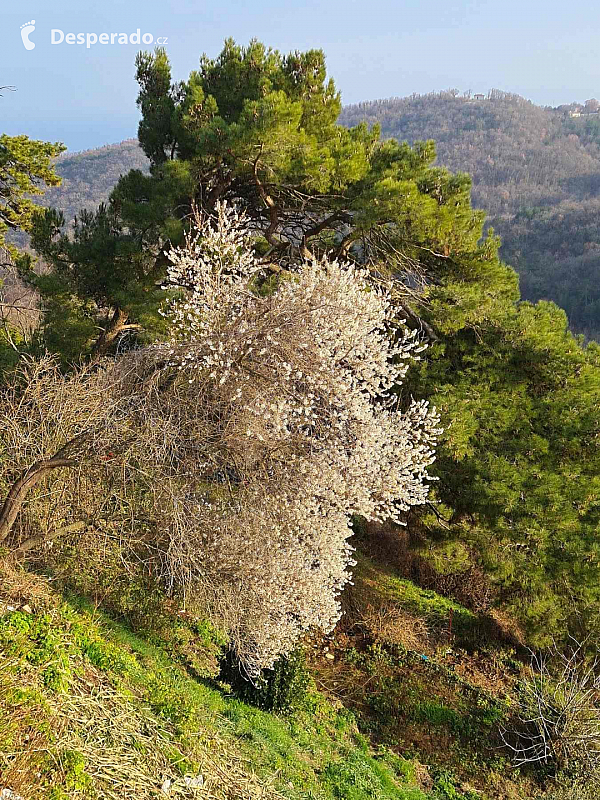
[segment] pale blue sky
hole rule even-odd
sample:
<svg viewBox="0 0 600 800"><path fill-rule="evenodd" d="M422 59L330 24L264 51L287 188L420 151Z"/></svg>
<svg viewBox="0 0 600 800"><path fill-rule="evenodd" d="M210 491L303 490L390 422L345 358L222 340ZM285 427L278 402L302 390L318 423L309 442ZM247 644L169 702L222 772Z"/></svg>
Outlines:
<svg viewBox="0 0 600 800"><path fill-rule="evenodd" d="M562 0L342 0L308 0L294 5L268 0L223 0L219 4L210 0L100 0L88 5L82 0L26 0L23 4L9 0L0 0L0 85L11 84L17 88L0 99L0 132L64 141L71 150L89 148L135 136L137 128L136 85L133 76L136 45L50 45L50 31L54 28L66 33L141 32L166 37L175 79L184 78L195 68L202 51L215 56L228 35L243 43L254 37L283 51L321 47L327 55L328 67L346 103L455 87L461 90L486 91L492 87L518 93L540 104L553 105L600 96L600 5L587 0L566 3ZM30 38L37 46L28 52L21 43L20 26L34 18L37 24Z"/></svg>

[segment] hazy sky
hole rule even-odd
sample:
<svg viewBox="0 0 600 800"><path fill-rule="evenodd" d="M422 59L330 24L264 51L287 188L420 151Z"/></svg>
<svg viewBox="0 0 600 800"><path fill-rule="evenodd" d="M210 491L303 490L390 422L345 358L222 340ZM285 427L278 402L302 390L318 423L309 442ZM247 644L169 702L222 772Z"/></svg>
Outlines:
<svg viewBox="0 0 600 800"><path fill-rule="evenodd" d="M492 88L515 92L541 104L555 105L600 95L600 5L587 0L566 3L562 0L408 0L399 3L381 0L311 0L290 4L268 0L243 1L183 0L97 0L93 4L80 0L26 0L23 4L8 0L0 0L0 85L13 85L17 91L4 91L0 103L0 132L63 141L72 150L94 147L136 136L138 115L135 103L137 88L133 78L135 53L145 45L127 44L51 44L51 29L77 34L134 33L137 29L156 38L165 36L175 79L187 77L203 52L213 56L219 52L224 38L231 36L242 44L254 37L283 51L318 47L325 50L329 70L342 92L344 103L451 88L484 92ZM21 37L21 25L35 19L35 29L28 38L36 47L27 51Z"/></svg>

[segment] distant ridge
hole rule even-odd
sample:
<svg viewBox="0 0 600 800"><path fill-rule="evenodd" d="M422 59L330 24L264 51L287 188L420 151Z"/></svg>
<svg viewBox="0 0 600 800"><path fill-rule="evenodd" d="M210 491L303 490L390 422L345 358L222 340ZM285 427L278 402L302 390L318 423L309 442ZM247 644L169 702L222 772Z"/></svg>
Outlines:
<svg viewBox="0 0 600 800"><path fill-rule="evenodd" d="M61 209L69 222L82 208L91 209L108 199L110 193L120 176L134 169L148 171L149 163L136 138L131 138L118 143L105 145L99 148L63 154L56 161L56 171L62 178L61 186L48 190L39 202L45 206L54 206Z"/></svg>
<svg viewBox="0 0 600 800"><path fill-rule="evenodd" d="M518 95L492 90L482 101L474 102L454 91L448 91L361 103L346 107L341 116L342 124L353 125L361 121L381 124L383 138L392 137L412 143L421 139L435 139L439 163L454 171L468 172L473 176L473 204L487 211L490 223L503 239L502 256L519 271L523 296L530 300L552 299L567 311L573 329L600 339L600 115L593 113L600 105L594 100L552 108L538 106ZM582 116L572 116L579 110Z"/></svg>
<svg viewBox="0 0 600 800"><path fill-rule="evenodd" d="M65 151L58 157L57 162L68 160L75 157L85 155L101 153L106 151L125 148L130 145L139 146L137 138L133 137L114 143L107 143L103 145L92 148L89 148L81 150Z"/></svg>

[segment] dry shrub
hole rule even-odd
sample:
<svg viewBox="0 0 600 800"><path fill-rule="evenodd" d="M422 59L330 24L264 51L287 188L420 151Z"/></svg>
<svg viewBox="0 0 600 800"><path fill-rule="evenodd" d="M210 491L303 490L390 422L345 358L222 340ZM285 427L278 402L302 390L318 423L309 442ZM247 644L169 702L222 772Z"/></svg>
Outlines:
<svg viewBox="0 0 600 800"><path fill-rule="evenodd" d="M396 572L404 577L410 577L415 556L412 547L413 543L410 525L406 526L400 526L389 521L383 523L373 522L367 522L359 528L360 538L360 549L372 559L394 568Z"/></svg>
<svg viewBox="0 0 600 800"><path fill-rule="evenodd" d="M47 543L57 536L82 527L107 501L104 483L110 489L111 469L108 462L124 464L131 444L130 413L131 398L123 396L121 376L117 376L111 363L90 365L64 377L55 359L47 357L40 360L25 358L3 387L0 396L0 492L6 499L0 507L0 544L7 542L12 552Z"/></svg>
<svg viewBox="0 0 600 800"><path fill-rule="evenodd" d="M489 619L496 632L498 639L512 645L520 652L525 652L525 646L526 638L523 629L519 623L505 611L501 609L492 609L489 613Z"/></svg>
<svg viewBox="0 0 600 800"><path fill-rule="evenodd" d="M17 352L18 348L13 337L20 341L29 339L39 323L41 316L39 308L39 297L35 291L20 279L9 253L5 248L0 247L0 331Z"/></svg>
<svg viewBox="0 0 600 800"><path fill-rule="evenodd" d="M373 640L392 645L398 645L406 649L421 652L427 651L435 646L435 631L430 630L426 620L400 607L397 603L382 596L379 588L368 579L360 578L355 580L344 592L342 599L343 614L336 630L336 639L347 636L352 638L357 632Z"/></svg>
<svg viewBox="0 0 600 800"><path fill-rule="evenodd" d="M412 577L418 584L424 588L430 589L444 596L452 598L462 605L478 614L490 612L498 591L493 587L489 578L478 564L471 565L466 569L448 571L443 573L437 570L424 557L416 556L413 561Z"/></svg>
<svg viewBox="0 0 600 800"><path fill-rule="evenodd" d="M363 612L363 622L375 641L380 641L386 644L398 645L406 649L422 652L430 646L430 633L426 621L407 612L391 602L385 602L378 606L368 605Z"/></svg>
<svg viewBox="0 0 600 800"><path fill-rule="evenodd" d="M15 564L5 559L0 559L0 605L4 607L10 605L16 607L24 603L30 605L34 610L50 607L54 602L53 595L47 581L41 577L25 570L21 565Z"/></svg>
<svg viewBox="0 0 600 800"><path fill-rule="evenodd" d="M549 765L559 770L569 770L600 786L600 660L598 656L590 660L580 643L574 642L566 652L554 645L543 653L532 653L528 673L522 685L518 705L513 714L514 722L512 729L502 731L503 740L517 767L524 764Z"/></svg>

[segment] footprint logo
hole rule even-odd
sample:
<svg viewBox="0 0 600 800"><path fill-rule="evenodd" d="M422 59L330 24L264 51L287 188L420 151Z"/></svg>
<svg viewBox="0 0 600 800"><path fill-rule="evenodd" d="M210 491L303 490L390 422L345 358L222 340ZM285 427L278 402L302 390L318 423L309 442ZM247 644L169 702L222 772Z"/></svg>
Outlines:
<svg viewBox="0 0 600 800"><path fill-rule="evenodd" d="M35 29L35 20L32 20L21 26L21 36L24 46L27 50L31 50L35 48L35 43L29 40L29 36Z"/></svg>

